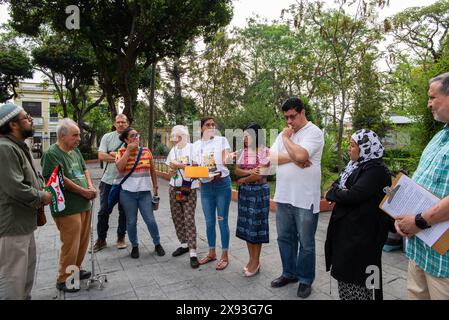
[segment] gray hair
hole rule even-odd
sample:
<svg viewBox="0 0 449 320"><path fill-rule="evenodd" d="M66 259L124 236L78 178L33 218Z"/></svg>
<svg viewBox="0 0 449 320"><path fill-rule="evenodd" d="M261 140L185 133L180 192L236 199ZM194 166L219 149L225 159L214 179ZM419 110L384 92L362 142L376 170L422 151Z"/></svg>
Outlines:
<svg viewBox="0 0 449 320"><path fill-rule="evenodd" d="M174 134L184 137L185 137L186 141L189 142L190 142L190 140L189 131L187 127L182 125L177 125L172 128L171 132L172 136Z"/></svg>
<svg viewBox="0 0 449 320"><path fill-rule="evenodd" d="M122 118L128 122L128 119L126 115L122 113L118 114L117 114L115 118L115 121L117 121L117 118Z"/></svg>
<svg viewBox="0 0 449 320"><path fill-rule="evenodd" d="M78 127L77 123L74 121L68 118L63 118L65 119L60 120L57 127L56 131L57 133L57 137L59 138L68 134L69 128L70 126L74 125Z"/></svg>
<svg viewBox="0 0 449 320"><path fill-rule="evenodd" d="M431 84L435 82L440 82L442 85L440 91L442 93L445 95L449 95L449 72L447 72L442 74L441 74L429 80L429 84Z"/></svg>

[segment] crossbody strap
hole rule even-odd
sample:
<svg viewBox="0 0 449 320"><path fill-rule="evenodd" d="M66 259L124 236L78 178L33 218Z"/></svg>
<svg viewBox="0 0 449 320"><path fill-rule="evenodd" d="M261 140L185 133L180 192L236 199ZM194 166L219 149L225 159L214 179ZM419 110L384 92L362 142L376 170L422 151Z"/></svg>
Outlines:
<svg viewBox="0 0 449 320"><path fill-rule="evenodd" d="M109 164L110 163L106 161L106 165L103 171L103 175L104 175L106 171ZM122 142L118 148L114 150L117 150L121 148L124 144L124 142ZM110 151L106 152L109 154Z"/></svg>
<svg viewBox="0 0 449 320"><path fill-rule="evenodd" d="M119 184L120 185L122 185L129 177L132 174L136 167L140 159L142 152L143 148L141 146L135 162L132 169L131 170L121 181Z"/></svg>

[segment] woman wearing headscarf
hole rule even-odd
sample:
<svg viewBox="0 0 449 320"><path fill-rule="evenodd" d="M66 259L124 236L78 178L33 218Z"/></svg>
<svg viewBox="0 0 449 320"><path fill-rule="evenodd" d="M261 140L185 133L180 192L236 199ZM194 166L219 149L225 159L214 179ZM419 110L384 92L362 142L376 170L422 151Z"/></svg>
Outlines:
<svg viewBox="0 0 449 320"><path fill-rule="evenodd" d="M383 188L391 185L391 176L382 158L384 149L376 133L366 129L362 129L355 132L351 137L349 148L350 161L338 179L327 192L325 196L328 201L335 203L328 227L325 247L326 271L330 270L332 277L337 280L340 299L345 300L382 300L382 277L381 262L382 248L387 238L388 231L393 229L393 220L378 208L384 196Z"/></svg>

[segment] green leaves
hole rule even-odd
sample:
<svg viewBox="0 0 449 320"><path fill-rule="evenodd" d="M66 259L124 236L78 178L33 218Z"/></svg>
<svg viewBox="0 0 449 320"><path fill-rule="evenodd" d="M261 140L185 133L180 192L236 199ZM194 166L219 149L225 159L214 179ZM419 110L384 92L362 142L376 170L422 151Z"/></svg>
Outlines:
<svg viewBox="0 0 449 320"><path fill-rule="evenodd" d="M62 0L57 2L50 0L39 1L33 0L18 1L12 0L10 5L14 28L31 36L37 35L40 26L47 24L58 32L78 35L91 44L95 55L102 80L108 84L103 87L108 89L108 101L112 101L114 88L118 90L124 101L125 106L124 112L131 121L133 117L133 105L137 99L137 89L140 79L138 75L140 63L144 66L141 70L145 70L150 64L168 56L180 56L188 42L201 35L208 39L221 27L229 23L232 15L231 0L207 0L187 1L155 0L111 1L107 0L91 1L80 1ZM65 29L65 8L69 5L75 5L79 6L81 19L79 31Z"/></svg>
<svg viewBox="0 0 449 320"><path fill-rule="evenodd" d="M29 58L24 50L14 45L9 45L2 41L0 43L0 102L4 102L16 96L15 89L19 85L19 81L27 78L31 78L33 74L32 70L32 66Z"/></svg>

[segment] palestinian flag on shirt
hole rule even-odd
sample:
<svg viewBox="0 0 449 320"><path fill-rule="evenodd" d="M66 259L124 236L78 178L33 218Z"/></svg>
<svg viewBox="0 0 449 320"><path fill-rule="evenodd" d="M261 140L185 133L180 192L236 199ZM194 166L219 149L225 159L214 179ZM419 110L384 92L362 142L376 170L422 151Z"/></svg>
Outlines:
<svg viewBox="0 0 449 320"><path fill-rule="evenodd" d="M62 212L65 208L64 185L63 175L59 164L53 172L46 184L44 189L51 193L53 197L53 199L50 205L51 211L55 214Z"/></svg>

